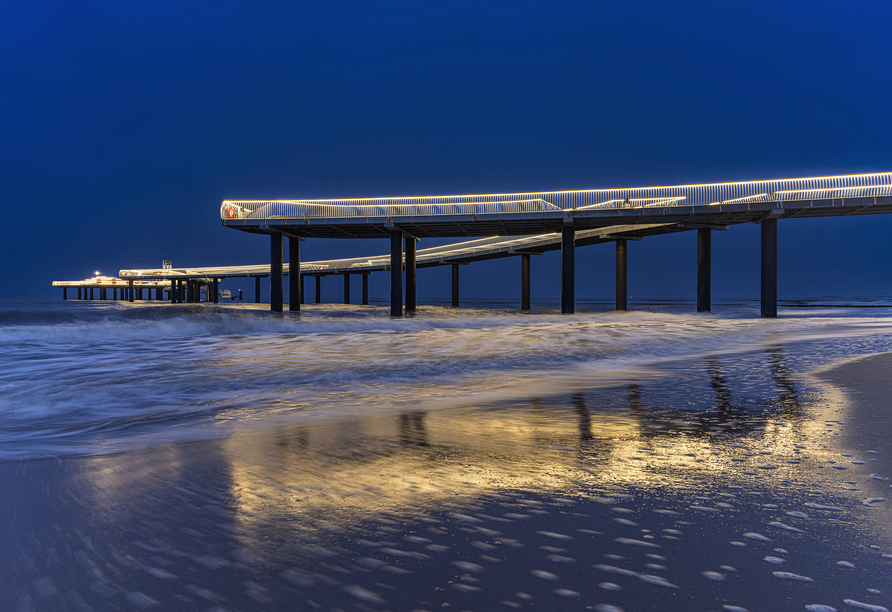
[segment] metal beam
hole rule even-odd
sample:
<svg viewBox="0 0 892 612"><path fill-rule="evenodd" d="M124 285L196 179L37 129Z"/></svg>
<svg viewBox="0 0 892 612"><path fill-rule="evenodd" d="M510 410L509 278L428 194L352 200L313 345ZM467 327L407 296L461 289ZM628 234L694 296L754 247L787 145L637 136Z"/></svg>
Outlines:
<svg viewBox="0 0 892 612"><path fill-rule="evenodd" d="M302 300L302 292L301 290L302 276L300 272L300 237L289 236L288 240L289 278L289 311L294 312L299 311Z"/></svg>
<svg viewBox="0 0 892 612"><path fill-rule="evenodd" d="M416 239L413 237L404 237L405 245L405 255L406 309L407 313L416 311Z"/></svg>
<svg viewBox="0 0 892 612"><path fill-rule="evenodd" d="M777 318L777 219L764 219L761 223L761 316L768 318Z"/></svg>
<svg viewBox="0 0 892 612"><path fill-rule="evenodd" d="M616 311L627 311L627 243L626 239L616 240Z"/></svg>
<svg viewBox="0 0 892 612"><path fill-rule="evenodd" d="M397 228L390 229L390 246L391 250L390 259L391 276L390 283L391 305L391 316L398 317L402 317L402 254L403 232Z"/></svg>
<svg viewBox="0 0 892 612"><path fill-rule="evenodd" d="M697 229L697 312L711 312L711 229Z"/></svg>
<svg viewBox="0 0 892 612"><path fill-rule="evenodd" d="M452 266L452 307L457 308L459 307L459 263L453 263Z"/></svg>
<svg viewBox="0 0 892 612"><path fill-rule="evenodd" d="M575 257L574 248L575 232L572 220L565 219L561 232L561 310L562 314L571 314L575 312Z"/></svg>
<svg viewBox="0 0 892 612"><path fill-rule="evenodd" d="M281 233L275 232L270 234L271 254L271 272L270 281L271 303L270 312L283 312L283 285L284 281L283 268L283 237Z"/></svg>

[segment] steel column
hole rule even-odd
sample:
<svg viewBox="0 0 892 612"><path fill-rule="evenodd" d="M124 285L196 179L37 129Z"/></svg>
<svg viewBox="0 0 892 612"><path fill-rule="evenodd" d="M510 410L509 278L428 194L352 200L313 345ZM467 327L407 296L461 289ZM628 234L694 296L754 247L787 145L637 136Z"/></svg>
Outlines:
<svg viewBox="0 0 892 612"><path fill-rule="evenodd" d="M391 229L390 240L390 248L391 252L390 261L390 272L391 316L397 317L401 317L403 313L402 302L402 263L403 265L402 252L403 240L402 231L398 229Z"/></svg>
<svg viewBox="0 0 892 612"><path fill-rule="evenodd" d="M777 317L777 219L766 219L761 222L761 316L769 318Z"/></svg>
<svg viewBox="0 0 892 612"><path fill-rule="evenodd" d="M698 251L697 252L697 312L707 312L711 311L711 244L712 230L708 229L698 229L697 238Z"/></svg>
<svg viewBox="0 0 892 612"><path fill-rule="evenodd" d="M177 279L171 279L170 292L169 298L171 303L176 303Z"/></svg>
<svg viewBox="0 0 892 612"><path fill-rule="evenodd" d="M80 287L78 287L78 300L82 300L82 288Z"/></svg>
<svg viewBox="0 0 892 612"><path fill-rule="evenodd" d="M344 304L350 304L350 274L344 273Z"/></svg>
<svg viewBox="0 0 892 612"><path fill-rule="evenodd" d="M260 281L261 277L259 276L254 277L255 283L255 303L260 303Z"/></svg>
<svg viewBox="0 0 892 612"><path fill-rule="evenodd" d="M300 271L300 239L296 237L289 237L288 241L289 277L289 311L294 312L299 311L302 300L302 292L301 287L302 277Z"/></svg>
<svg viewBox="0 0 892 612"><path fill-rule="evenodd" d="M572 222L563 224L561 235L562 239L561 246L561 264L562 268L561 281L561 310L562 314L571 314L575 312L575 231Z"/></svg>
<svg viewBox="0 0 892 612"><path fill-rule="evenodd" d="M219 303L218 290L219 280L216 276L212 280L213 303Z"/></svg>
<svg viewBox="0 0 892 612"><path fill-rule="evenodd" d="M129 279L128 284L128 301L130 302L134 302L134 281Z"/></svg>
<svg viewBox="0 0 892 612"><path fill-rule="evenodd" d="M299 280L300 304L305 304L305 280L306 276L300 273Z"/></svg>
<svg viewBox="0 0 892 612"><path fill-rule="evenodd" d="M621 239L616 241L616 311L627 311L627 240Z"/></svg>
<svg viewBox="0 0 892 612"><path fill-rule="evenodd" d="M103 287L101 288L100 289L100 300L104 301L107 300L107 289Z"/></svg>
<svg viewBox="0 0 892 612"><path fill-rule="evenodd" d="M315 275L315 303L320 305L321 301L321 279L322 275Z"/></svg>
<svg viewBox="0 0 892 612"><path fill-rule="evenodd" d="M456 308L459 307L459 264L452 263L452 307Z"/></svg>
<svg viewBox="0 0 892 612"><path fill-rule="evenodd" d="M156 288L156 295L155 297L156 301L162 301L164 300L163 291L163 287L159 286L157 287Z"/></svg>
<svg viewBox="0 0 892 612"><path fill-rule="evenodd" d="M281 233L274 232L270 234L271 244L271 265L270 270L271 312L283 312L283 285L284 281L283 270L283 237Z"/></svg>
<svg viewBox="0 0 892 612"><path fill-rule="evenodd" d="M369 305L369 273L362 274L362 305Z"/></svg>
<svg viewBox="0 0 892 612"><path fill-rule="evenodd" d="M405 236L405 279L406 285L405 292L406 312L414 312L416 309L416 242L415 237Z"/></svg>
<svg viewBox="0 0 892 612"><path fill-rule="evenodd" d="M94 288L92 287L89 288L89 293L90 297L89 298L91 301L95 299L94 296Z"/></svg>
<svg viewBox="0 0 892 612"><path fill-rule="evenodd" d="M529 310L531 301L530 298L530 274L531 254L522 254L521 257L522 286L521 307L522 310Z"/></svg>
<svg viewBox="0 0 892 612"><path fill-rule="evenodd" d="M63 287L63 300L67 300L67 287Z"/></svg>

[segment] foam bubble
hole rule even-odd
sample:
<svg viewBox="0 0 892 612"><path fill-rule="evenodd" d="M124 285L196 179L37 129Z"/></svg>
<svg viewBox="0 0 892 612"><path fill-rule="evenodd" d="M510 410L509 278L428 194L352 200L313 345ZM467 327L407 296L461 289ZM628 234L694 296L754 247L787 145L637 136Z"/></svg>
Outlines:
<svg viewBox="0 0 892 612"><path fill-rule="evenodd" d="M788 580L810 582L814 582L811 578L793 573L787 572L776 571L771 573L779 579Z"/></svg>

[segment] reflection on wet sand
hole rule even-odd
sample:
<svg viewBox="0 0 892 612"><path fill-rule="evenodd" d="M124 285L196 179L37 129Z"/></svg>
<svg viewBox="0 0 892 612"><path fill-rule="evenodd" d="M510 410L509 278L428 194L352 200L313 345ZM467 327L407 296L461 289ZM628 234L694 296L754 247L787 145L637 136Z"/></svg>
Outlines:
<svg viewBox="0 0 892 612"><path fill-rule="evenodd" d="M798 389L780 350L769 349L764 359L779 389L747 407L734 401L733 376L723 373L719 358L707 358L697 374L715 394L714 404L691 409L682 395L667 395L640 383L546 399L430 412L412 411L325 424L256 431L215 442L177 445L119 456L70 460L59 474L49 514L31 519L35 535L17 534L10 559L17 579L6 590L20 609L52 610L76 600L89 609L319 609L402 610L522 608L624 610L655 608L670 610L706 609L720 602L751 609L803 609L804 604L839 604L840 594L879 605L885 595L869 593L888 576L883 544L865 540L860 525L870 521L871 509L840 488L840 471L824 468L830 433L824 421L841 400L830 387L810 395ZM869 466L849 464L844 478L869 478ZM859 573L841 574L837 560L859 567ZM47 560L54 556L74 559L64 568Z"/></svg>

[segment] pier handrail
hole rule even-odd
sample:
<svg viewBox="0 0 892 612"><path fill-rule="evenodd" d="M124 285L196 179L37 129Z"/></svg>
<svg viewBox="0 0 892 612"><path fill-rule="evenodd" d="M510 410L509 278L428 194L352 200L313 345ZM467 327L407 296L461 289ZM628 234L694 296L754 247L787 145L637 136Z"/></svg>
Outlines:
<svg viewBox="0 0 892 612"><path fill-rule="evenodd" d="M719 204L881 196L892 196L892 172L878 173L671 186L516 193L370 198L279 200L224 200L220 209L221 219L336 218L455 215L583 210L609 208L664 207Z"/></svg>

